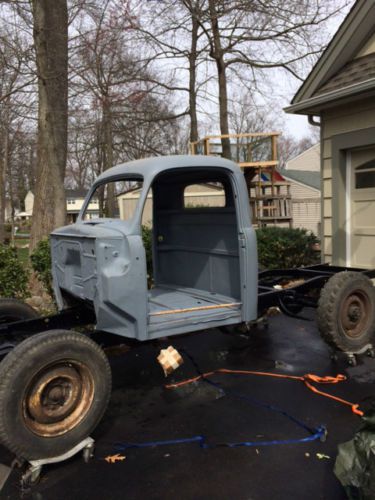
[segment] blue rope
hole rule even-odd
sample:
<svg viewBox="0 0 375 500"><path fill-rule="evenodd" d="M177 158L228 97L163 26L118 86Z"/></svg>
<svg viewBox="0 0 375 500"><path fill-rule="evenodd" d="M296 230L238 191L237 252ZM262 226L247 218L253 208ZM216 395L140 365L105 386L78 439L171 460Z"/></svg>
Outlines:
<svg viewBox="0 0 375 500"><path fill-rule="evenodd" d="M208 444L205 436L201 435L185 438L156 441L151 441L140 443L116 443L114 448L118 451L123 451L134 448L145 448L161 446L194 443L198 443L201 448L207 449L211 449L219 447L227 447L231 448L240 447L260 447L278 445L299 444L319 440L324 441L326 436L326 428L322 425L315 428L311 428L301 421L281 408L262 402L248 396L224 389L220 384L204 378L203 380L221 391L225 395L232 396L250 403L253 405L268 409L284 416L300 427L310 433L311 435L303 438L299 438L282 440L248 441L238 442L218 443L213 445Z"/></svg>
<svg viewBox="0 0 375 500"><path fill-rule="evenodd" d="M117 443L115 446L116 451L124 451L128 449L136 449L172 445L194 443L198 443L201 448L208 449L212 449L220 447L227 447L231 448L240 447L260 447L278 445L283 445L304 443L319 440L323 440L326 434L326 428L320 425L313 434L304 438L283 440L259 441L250 441L227 443L218 443L214 445L207 444L205 436L199 436L199 435L187 438L157 441L151 441L140 443Z"/></svg>

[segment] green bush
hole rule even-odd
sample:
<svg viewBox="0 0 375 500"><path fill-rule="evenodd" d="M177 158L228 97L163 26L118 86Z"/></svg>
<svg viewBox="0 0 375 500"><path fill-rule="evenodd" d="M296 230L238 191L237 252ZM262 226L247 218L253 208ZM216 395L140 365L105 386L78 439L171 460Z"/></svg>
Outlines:
<svg viewBox="0 0 375 500"><path fill-rule="evenodd" d="M151 280L153 275L152 249L152 228L144 225L142 227L142 238L146 253L146 259L147 269L148 279Z"/></svg>
<svg viewBox="0 0 375 500"><path fill-rule="evenodd" d="M19 260L17 254L17 248L5 245L0 245L0 296L5 298L18 298L22 299L27 297L29 295L28 288L29 273Z"/></svg>
<svg viewBox="0 0 375 500"><path fill-rule="evenodd" d="M256 230L258 249L258 261L260 265L267 269L288 268L292 268L320 263L320 250L316 249L320 242L314 234L303 229L293 228L271 227L264 227Z"/></svg>
<svg viewBox="0 0 375 500"><path fill-rule="evenodd" d="M49 239L42 239L37 245L30 257L32 268L36 272L38 279L42 282L49 294L53 297L52 281L51 264L50 242Z"/></svg>

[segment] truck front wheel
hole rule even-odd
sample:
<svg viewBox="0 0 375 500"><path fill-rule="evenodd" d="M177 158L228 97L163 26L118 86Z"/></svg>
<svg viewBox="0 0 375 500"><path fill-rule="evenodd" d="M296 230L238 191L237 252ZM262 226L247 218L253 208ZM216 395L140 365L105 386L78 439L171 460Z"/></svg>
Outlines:
<svg viewBox="0 0 375 500"><path fill-rule="evenodd" d="M111 390L111 374L107 357L99 346L89 338L76 332L61 330L51 330L33 336L22 342L11 351L0 364L0 442L19 457L29 460L54 457L65 453L89 435L100 421L108 404Z"/></svg>
<svg viewBox="0 0 375 500"><path fill-rule="evenodd" d="M368 277L358 272L348 272L344 271L334 275L328 280L321 293L319 301L317 318L319 331L323 339L336 349L346 352L357 352L372 342L375 331L375 291L371 281Z"/></svg>

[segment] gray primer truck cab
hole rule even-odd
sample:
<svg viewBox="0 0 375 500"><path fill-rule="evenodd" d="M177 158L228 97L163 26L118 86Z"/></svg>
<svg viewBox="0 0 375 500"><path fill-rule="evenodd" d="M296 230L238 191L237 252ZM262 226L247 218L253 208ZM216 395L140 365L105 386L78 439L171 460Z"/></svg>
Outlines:
<svg viewBox="0 0 375 500"><path fill-rule="evenodd" d="M251 224L247 190L243 174L235 163L217 157L189 156L169 156L134 161L111 168L99 177L88 194L76 223L54 231L51 237L54 289L60 310L70 306L78 299L92 303L95 309L97 329L127 337L143 340L254 320L257 316L257 255L255 234ZM143 185L134 213L128 220L121 220L118 206L112 216L85 220L90 201L97 200L98 192L106 185L126 185ZM225 194L225 206L211 207L190 207L184 205L184 192L187 186L207 184L220 186ZM147 290L146 256L142 238L141 223L145 202L151 189L153 204L153 287ZM112 199L121 201L120 195L112 190Z"/></svg>

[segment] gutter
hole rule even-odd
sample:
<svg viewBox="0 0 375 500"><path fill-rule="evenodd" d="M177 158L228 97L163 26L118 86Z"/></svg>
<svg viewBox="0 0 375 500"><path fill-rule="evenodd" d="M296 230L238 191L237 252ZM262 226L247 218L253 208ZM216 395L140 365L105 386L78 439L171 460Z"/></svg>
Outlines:
<svg viewBox="0 0 375 500"><path fill-rule="evenodd" d="M299 103L284 108L285 113L307 114L311 114L306 111L307 108L311 108L326 104L332 101L340 99L359 93L375 89L375 78L371 78L362 82L350 85L340 89L331 91L305 100Z"/></svg>

